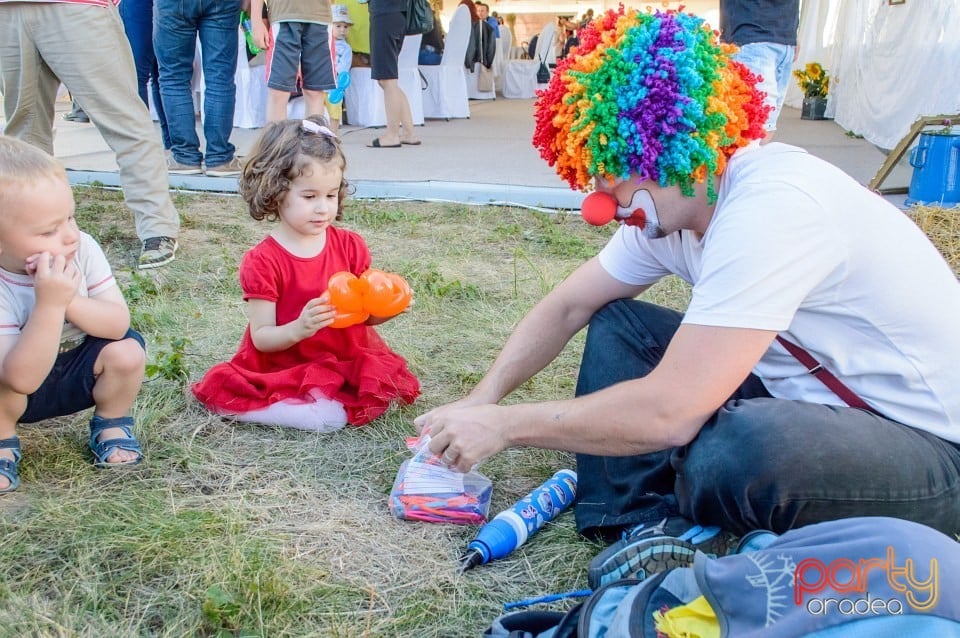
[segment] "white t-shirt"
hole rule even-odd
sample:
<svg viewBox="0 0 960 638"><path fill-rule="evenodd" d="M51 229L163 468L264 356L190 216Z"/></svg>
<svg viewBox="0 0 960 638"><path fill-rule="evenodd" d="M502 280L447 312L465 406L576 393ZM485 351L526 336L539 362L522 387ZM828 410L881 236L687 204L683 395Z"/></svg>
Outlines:
<svg viewBox="0 0 960 638"><path fill-rule="evenodd" d="M0 335L20 334L35 304L35 291L32 276L0 270ZM110 266L101 248L93 238L85 233L81 232L79 246L73 262L81 276L77 294L88 297L94 297L116 285ZM85 336L82 330L65 321L60 341L63 344L74 342Z"/></svg>
<svg viewBox="0 0 960 638"><path fill-rule="evenodd" d="M716 210L703 238L688 230L650 241L634 228L623 225L600 254L601 265L615 278L628 284L649 284L672 272L693 285L692 299L683 320L687 324L774 330L803 348L878 412L891 419L960 443L960 283L925 234L901 211L836 168L796 147L776 143L737 152L722 176ZM773 396L832 405L845 404L775 341L754 369Z"/></svg>

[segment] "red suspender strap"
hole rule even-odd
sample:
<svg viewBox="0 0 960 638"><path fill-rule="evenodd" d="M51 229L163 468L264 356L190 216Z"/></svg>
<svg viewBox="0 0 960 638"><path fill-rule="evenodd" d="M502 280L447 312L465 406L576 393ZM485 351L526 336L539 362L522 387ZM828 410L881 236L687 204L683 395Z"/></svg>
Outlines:
<svg viewBox="0 0 960 638"><path fill-rule="evenodd" d="M824 367L806 350L778 335L776 339L781 345L803 365L807 368L809 373L813 375L838 396L843 401L851 407L863 409L876 414L880 414L868 405L855 393Z"/></svg>

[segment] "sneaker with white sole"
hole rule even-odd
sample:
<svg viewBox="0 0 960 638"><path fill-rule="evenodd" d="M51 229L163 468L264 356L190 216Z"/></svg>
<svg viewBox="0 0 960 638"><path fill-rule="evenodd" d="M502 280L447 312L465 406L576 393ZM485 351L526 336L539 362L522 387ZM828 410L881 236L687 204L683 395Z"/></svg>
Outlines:
<svg viewBox="0 0 960 638"><path fill-rule="evenodd" d="M220 165L212 167L207 167L205 172L207 176L216 177L232 177L239 176L242 171L242 165L238 159L234 156L230 161Z"/></svg>
<svg viewBox="0 0 960 638"><path fill-rule="evenodd" d="M175 160L172 153L167 158L167 170L169 174L184 175L198 175L203 173L201 165L194 165L182 164Z"/></svg>
<svg viewBox="0 0 960 638"><path fill-rule="evenodd" d="M178 243L176 239L165 236L146 238L142 243L142 248L138 263L138 269L142 270L159 267L167 264L171 262L175 259L175 254L178 247Z"/></svg>
<svg viewBox="0 0 960 638"><path fill-rule="evenodd" d="M672 568L692 565L697 550L714 557L726 556L736 547L735 537L717 527L703 527L679 516L664 519L656 525L636 527L622 539L614 543L597 555L588 566L588 582L590 587L595 590L611 582L626 578L644 579L652 575Z"/></svg>

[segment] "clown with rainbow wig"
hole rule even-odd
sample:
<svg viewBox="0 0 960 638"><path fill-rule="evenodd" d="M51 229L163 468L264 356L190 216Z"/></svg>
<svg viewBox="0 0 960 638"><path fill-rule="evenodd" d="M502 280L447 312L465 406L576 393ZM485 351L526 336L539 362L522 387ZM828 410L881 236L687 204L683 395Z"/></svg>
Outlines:
<svg viewBox="0 0 960 638"><path fill-rule="evenodd" d="M937 250L906 214L838 169L797 147L781 143L759 144L770 109L757 87L761 79L732 58L736 47L720 44L716 32L699 17L679 12L644 12L622 7L597 16L581 33L579 45L559 65L536 101L533 143L543 157L572 188L587 192L582 213L590 223L620 222L603 249L559 284L518 323L488 372L464 398L419 416L414 423L431 434L430 449L461 472L510 447L533 446L575 453L578 473L576 528L586 536L616 541L590 563L587 580L594 589L618 578L640 577L693 560L694 553L724 554L738 536L757 529L780 532L814 523L853 516L890 516L916 521L952 535L960 530L960 344L960 283ZM500 402L551 362L583 328L587 329L575 398L534 403ZM669 275L686 282L672 304L690 295L683 313L638 297Z"/></svg>
<svg viewBox="0 0 960 638"><path fill-rule="evenodd" d="M719 44L716 33L698 16L679 13L644 13L623 7L603 15L584 30L576 53L559 62L546 90L540 92L536 105L536 129L534 143L542 155L573 188L585 189L595 176L611 180L631 175L658 182L661 186L680 184L686 194L691 194L692 184L722 173L730 156L741 147L764 136L763 125L770 108L763 104L764 95L755 89L757 78L743 65L732 60L733 46Z"/></svg>

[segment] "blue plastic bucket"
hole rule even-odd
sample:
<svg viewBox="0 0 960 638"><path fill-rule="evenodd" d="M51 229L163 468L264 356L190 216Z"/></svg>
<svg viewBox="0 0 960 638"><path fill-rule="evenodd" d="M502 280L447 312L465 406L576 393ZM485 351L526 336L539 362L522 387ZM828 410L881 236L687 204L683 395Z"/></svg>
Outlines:
<svg viewBox="0 0 960 638"><path fill-rule="evenodd" d="M938 205L944 207L950 207L960 204L960 133L954 134L948 128L943 130L929 133L922 133L919 144L910 153L910 163L914 169L905 204Z"/></svg>

